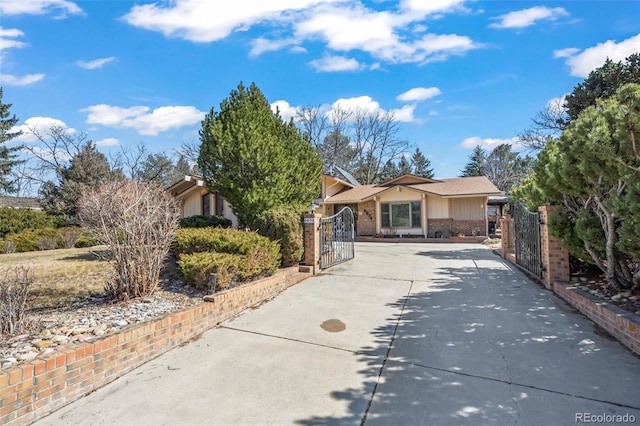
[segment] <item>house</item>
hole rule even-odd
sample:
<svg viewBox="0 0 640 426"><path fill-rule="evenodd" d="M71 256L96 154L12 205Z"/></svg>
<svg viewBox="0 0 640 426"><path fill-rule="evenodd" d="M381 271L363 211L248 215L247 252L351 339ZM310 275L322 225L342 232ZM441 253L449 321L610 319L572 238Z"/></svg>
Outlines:
<svg viewBox="0 0 640 426"><path fill-rule="evenodd" d="M488 197L503 195L485 176L475 177L444 179L431 179L410 175L404 175L379 184L360 185L343 176L335 176L323 175L321 198L314 202L319 206L318 211L324 215L334 214L345 206L351 207L356 217L356 235L361 236L391 235L442 238L459 235L488 235L488 218L487 211Z"/></svg>
<svg viewBox="0 0 640 426"><path fill-rule="evenodd" d="M182 179L166 189L181 202L182 208L182 217L187 217L199 215L219 215L231 220L233 228L237 228L238 224L237 218L233 212L231 205L218 193L210 193L206 186L202 177L195 175L187 175Z"/></svg>
<svg viewBox="0 0 640 426"><path fill-rule="evenodd" d="M0 208L5 207L19 208L23 208L37 210L43 209L38 198L30 197L19 197L0 195Z"/></svg>

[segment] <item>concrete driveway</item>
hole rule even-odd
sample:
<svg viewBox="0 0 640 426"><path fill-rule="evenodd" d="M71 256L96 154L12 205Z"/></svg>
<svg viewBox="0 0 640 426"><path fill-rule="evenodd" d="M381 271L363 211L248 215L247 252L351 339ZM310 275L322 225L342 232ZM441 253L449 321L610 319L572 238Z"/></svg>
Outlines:
<svg viewBox="0 0 640 426"><path fill-rule="evenodd" d="M464 425L493 424L544 425L574 424L577 418L599 420L598 416L626 416L640 425L640 360L618 343L595 332L593 324L481 245L357 243L356 259L292 287L272 301L204 334L202 338L169 352L111 384L41 420L36 424L235 425L361 425ZM604 421L623 418L601 417Z"/></svg>

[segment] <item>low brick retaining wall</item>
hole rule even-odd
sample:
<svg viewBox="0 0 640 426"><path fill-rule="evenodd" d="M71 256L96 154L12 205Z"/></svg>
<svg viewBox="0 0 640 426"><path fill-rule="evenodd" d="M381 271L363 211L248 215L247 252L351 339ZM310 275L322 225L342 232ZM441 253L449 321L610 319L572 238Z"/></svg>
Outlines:
<svg viewBox="0 0 640 426"><path fill-rule="evenodd" d="M298 267L282 269L272 276L206 297L207 303L148 322L123 329L120 333L87 343L67 346L46 357L17 365L0 371L0 425L15 425L29 423L101 387L158 356L190 340L250 307L266 301L291 286L309 277L310 273L298 272Z"/></svg>
<svg viewBox="0 0 640 426"><path fill-rule="evenodd" d="M579 286L574 284L559 282L554 282L553 291L575 308L613 336L619 341L640 356L640 317L634 314L602 300L579 288Z"/></svg>

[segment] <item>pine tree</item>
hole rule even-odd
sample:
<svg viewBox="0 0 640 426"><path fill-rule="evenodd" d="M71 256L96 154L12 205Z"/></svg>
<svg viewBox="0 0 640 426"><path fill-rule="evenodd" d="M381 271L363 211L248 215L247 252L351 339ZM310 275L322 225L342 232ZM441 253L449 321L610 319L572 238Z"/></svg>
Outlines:
<svg viewBox="0 0 640 426"><path fill-rule="evenodd" d="M461 172L460 177L483 176L487 156L484 150L478 144L472 153L469 157L469 161L465 167Z"/></svg>
<svg viewBox="0 0 640 426"><path fill-rule="evenodd" d="M405 156L401 156L400 160L398 162L398 176L401 176L407 174L411 174L412 168L412 166Z"/></svg>
<svg viewBox="0 0 640 426"><path fill-rule="evenodd" d="M95 144L89 141L72 157L68 165L60 170L57 182L49 181L44 183L40 191L42 199L41 203L45 212L58 217L64 222L71 224L77 224L77 203L79 198L87 189L94 188L104 183L120 180L124 178L121 170L112 170L106 156L98 151Z"/></svg>
<svg viewBox="0 0 640 426"><path fill-rule="evenodd" d="M399 169L395 162L393 160L389 160L384 166L380 177L383 182L397 177L400 176Z"/></svg>
<svg viewBox="0 0 640 426"><path fill-rule="evenodd" d="M300 212L305 211L320 191L321 160L310 143L304 138L292 121L285 123L277 113L273 113L269 103L254 82L248 89L241 82L237 89L221 102L219 113L211 109L203 121L200 136L202 142L198 162L201 173L212 191L219 191L228 200L240 222L245 225L251 224L262 212L287 205Z"/></svg>
<svg viewBox="0 0 640 426"><path fill-rule="evenodd" d="M414 175L430 179L434 178L434 171L431 167L431 163L429 159L425 157L418 147L416 149L411 160L413 168L413 173Z"/></svg>
<svg viewBox="0 0 640 426"><path fill-rule="evenodd" d="M13 139L21 134L21 132L10 132L18 121L15 115L11 115L10 110L12 104L6 104L2 102L3 92L2 86L0 89L0 192L12 193L16 190L13 181L8 178L13 167L21 163L21 160L16 160L18 151L20 150L20 146L8 147L3 144Z"/></svg>

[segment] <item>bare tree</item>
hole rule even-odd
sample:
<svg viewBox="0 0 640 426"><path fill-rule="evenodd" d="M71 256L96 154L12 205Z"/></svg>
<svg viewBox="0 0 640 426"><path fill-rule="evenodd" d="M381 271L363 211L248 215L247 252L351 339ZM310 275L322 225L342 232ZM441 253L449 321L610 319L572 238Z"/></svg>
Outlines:
<svg viewBox="0 0 640 426"><path fill-rule="evenodd" d="M409 150L409 142L399 137L400 125L392 111L378 111L372 112L361 109L356 109L353 114L354 119L352 143L355 153L354 165L352 169L356 178L363 184L375 183L379 181L385 164L396 159Z"/></svg>
<svg viewBox="0 0 640 426"><path fill-rule="evenodd" d="M12 271L8 270L0 273L0 334L11 335L20 332L24 324L26 317L26 303L29 292L29 288L34 281L34 274L29 268L21 267L15 267Z"/></svg>
<svg viewBox="0 0 640 426"><path fill-rule="evenodd" d="M301 107L296 110L296 115L295 119L300 129L308 138L314 148L319 149L326 135L328 127L328 122L327 115L321 106L309 106L305 107Z"/></svg>
<svg viewBox="0 0 640 426"><path fill-rule="evenodd" d="M125 300L129 298L143 297L152 293L157 286L161 269L177 230L180 213L179 205L172 196L156 184L126 180L118 182L108 182L85 193L79 202L79 215L82 225L96 236L98 240L110 248L110 255L106 258L114 268L114 275L107 283L105 289L112 298Z"/></svg>
<svg viewBox="0 0 640 426"><path fill-rule="evenodd" d="M531 120L531 126L518 134L518 138L521 144L526 147L535 150L543 149L549 140L558 137L566 127L569 121L568 115L564 106L564 98L558 98L549 102L544 109L538 112Z"/></svg>

